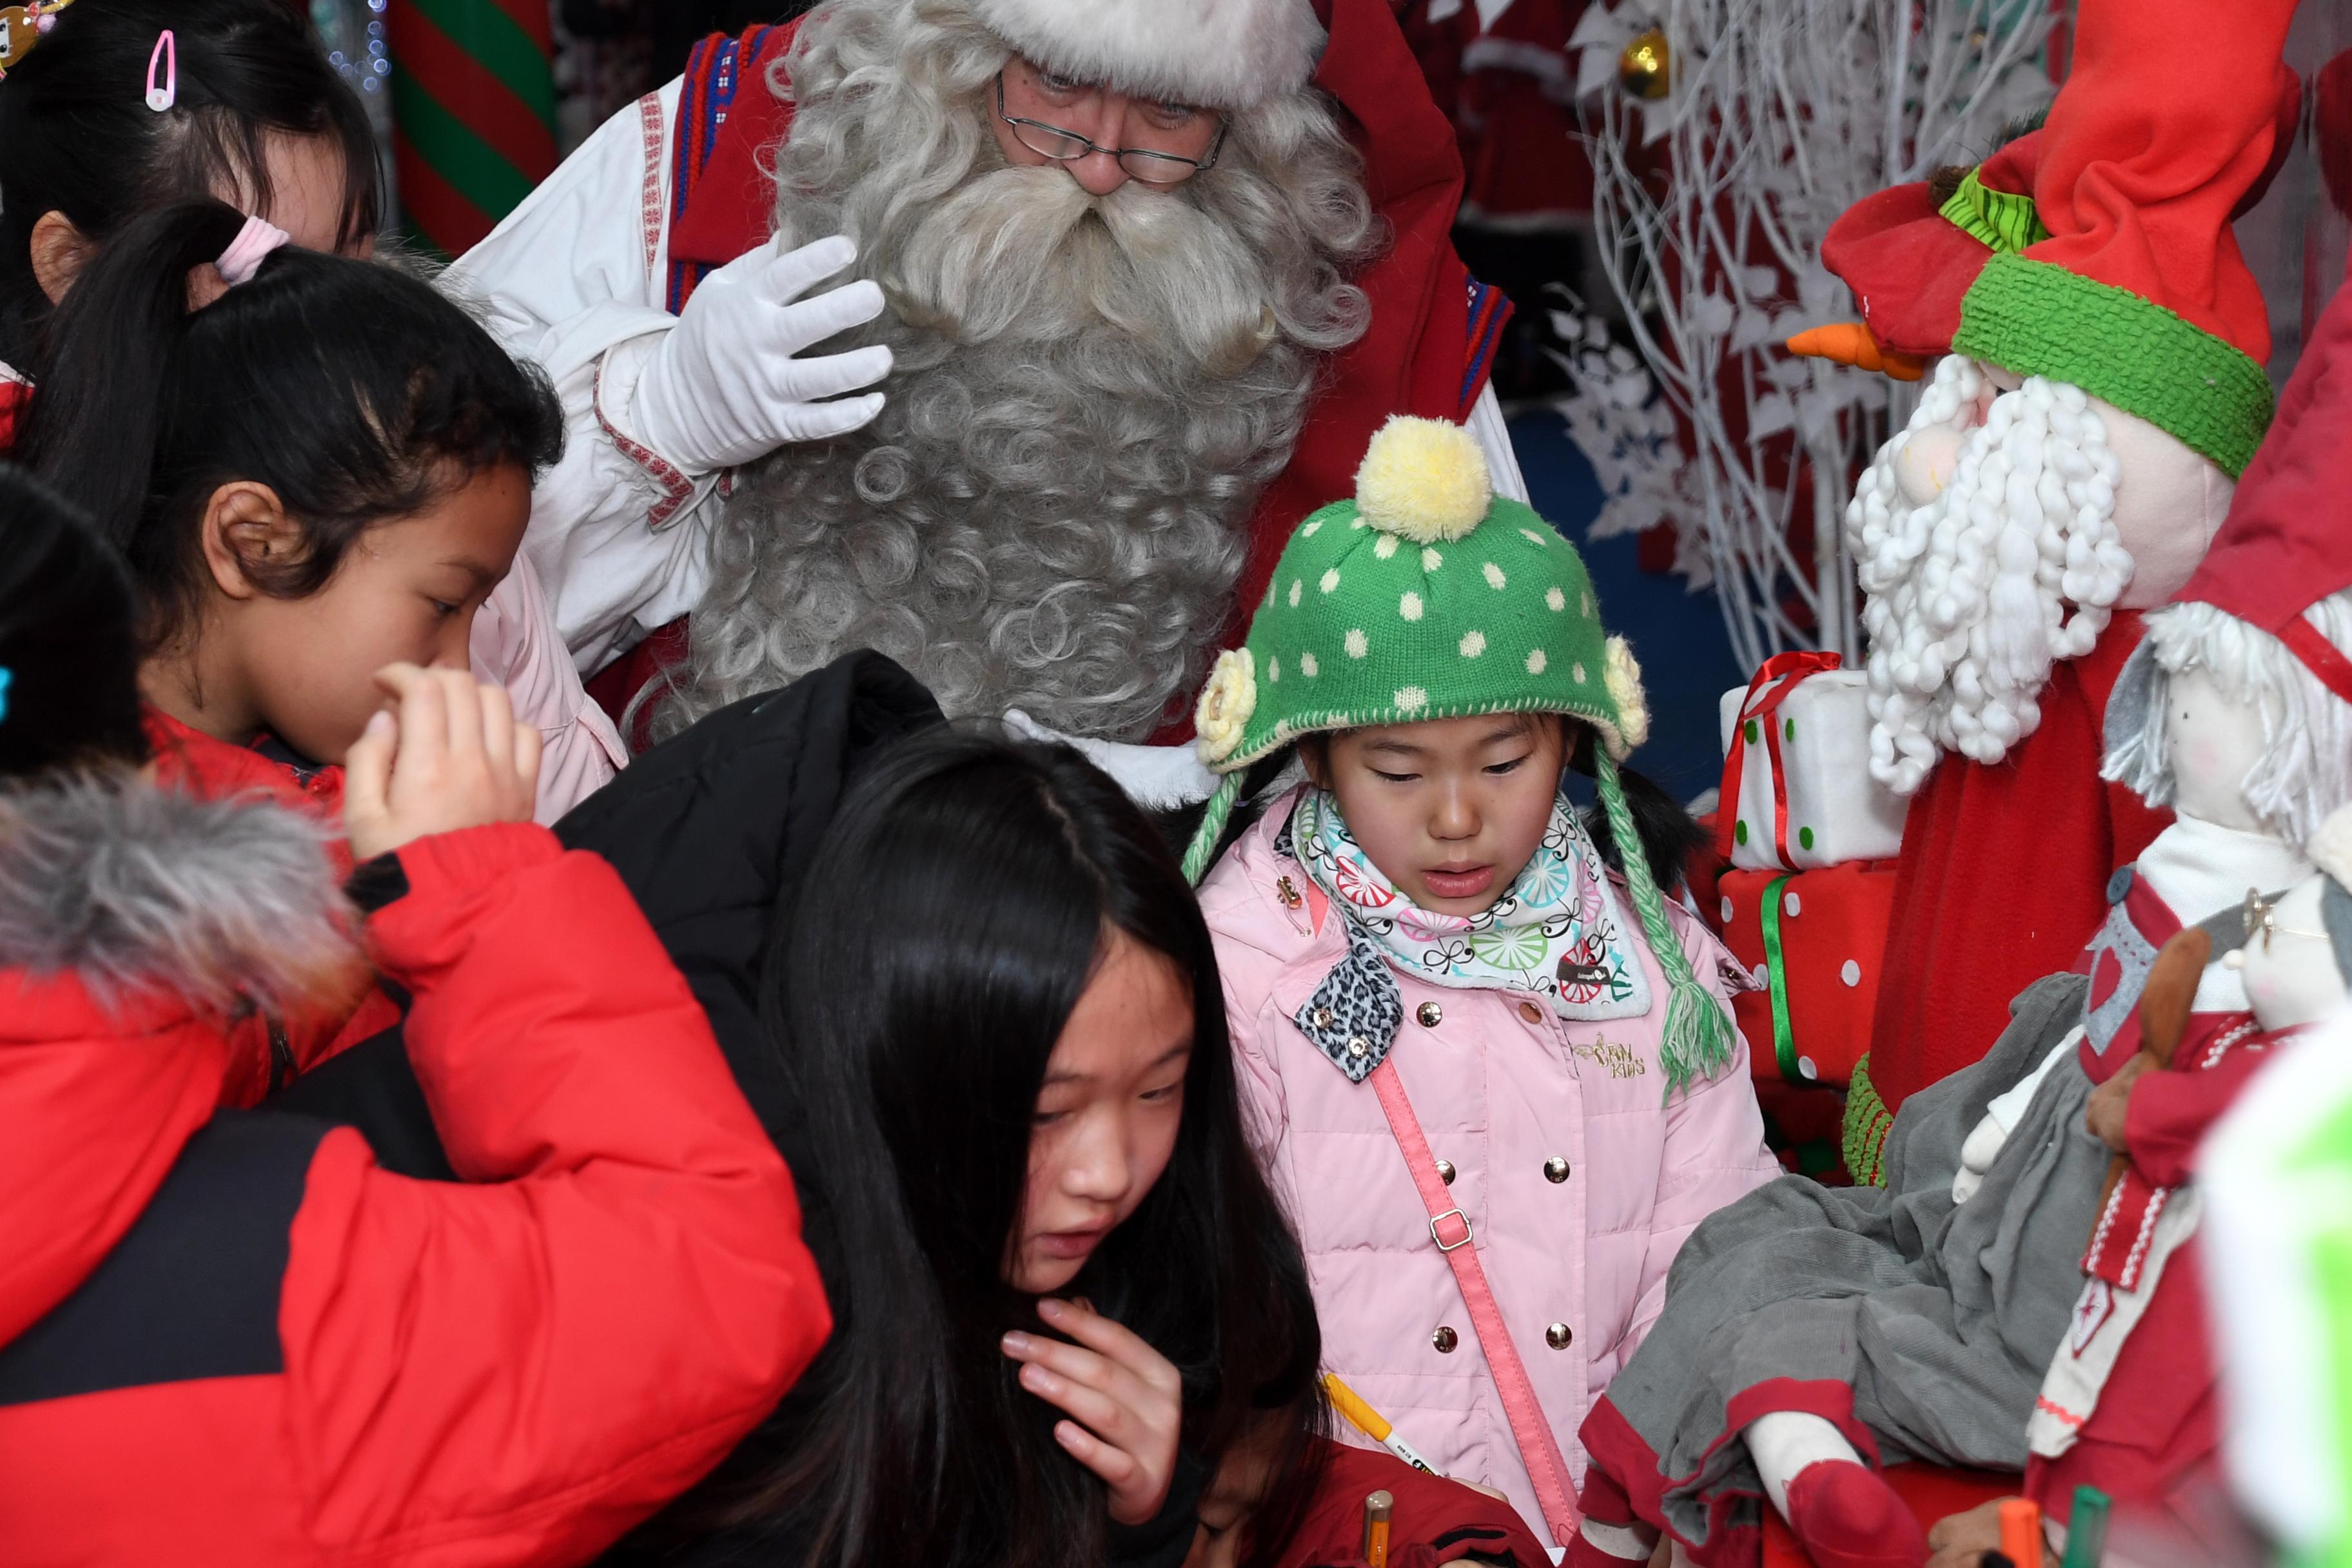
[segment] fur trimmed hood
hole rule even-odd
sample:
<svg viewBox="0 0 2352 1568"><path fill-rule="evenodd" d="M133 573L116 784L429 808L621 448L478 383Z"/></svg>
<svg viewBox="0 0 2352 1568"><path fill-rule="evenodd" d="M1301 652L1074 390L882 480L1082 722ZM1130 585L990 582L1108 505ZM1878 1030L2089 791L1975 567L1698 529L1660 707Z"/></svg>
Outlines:
<svg viewBox="0 0 2352 1568"><path fill-rule="evenodd" d="M247 1001L275 1010L332 992L361 961L355 913L341 893L330 852L331 829L285 807L251 797L205 802L120 775L93 774L0 794L0 967L42 979L70 973L104 1006L141 994L175 994L198 1008L227 1015Z"/></svg>
<svg viewBox="0 0 2352 1568"><path fill-rule="evenodd" d="M1108 82L1120 89L1220 109L1246 109L1307 84L1327 39L1309 0L967 0L971 12L988 29L1038 66L1078 80Z"/></svg>

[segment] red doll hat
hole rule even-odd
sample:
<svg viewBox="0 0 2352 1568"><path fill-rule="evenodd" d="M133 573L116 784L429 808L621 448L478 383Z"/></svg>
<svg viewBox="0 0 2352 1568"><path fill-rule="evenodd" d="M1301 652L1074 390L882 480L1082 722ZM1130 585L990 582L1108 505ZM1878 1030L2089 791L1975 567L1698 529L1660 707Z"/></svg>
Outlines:
<svg viewBox="0 0 2352 1568"><path fill-rule="evenodd" d="M2229 229L2232 216L2260 193L2294 124L2300 97L2280 58L2294 0L2082 0L2073 69L2040 132L2011 141L1941 202L1925 184L1881 193L1850 209L1824 239L1823 261L1853 288L1876 341L1904 353L1962 353L2021 374L2063 380L2165 429L2235 478L2251 459L2271 416L2266 306Z"/></svg>
<svg viewBox="0 0 2352 1568"><path fill-rule="evenodd" d="M2008 142L1952 188L1950 180L1914 182L1891 187L1857 202L1832 225L1822 244L1822 263L1850 287L1871 336L1882 349L1921 359L1948 353L1960 327L1962 300L2000 246L2014 250L2047 234L2038 227L2032 194L2035 159L2042 137L2038 129Z"/></svg>
<svg viewBox="0 0 2352 1568"><path fill-rule="evenodd" d="M2281 639L2336 697L2352 703L2352 663L2304 618L2305 609L2352 586L2352 286L2339 288L2305 350L2281 402L2277 421L2236 489L2228 514L2201 564L2175 601L2208 603Z"/></svg>

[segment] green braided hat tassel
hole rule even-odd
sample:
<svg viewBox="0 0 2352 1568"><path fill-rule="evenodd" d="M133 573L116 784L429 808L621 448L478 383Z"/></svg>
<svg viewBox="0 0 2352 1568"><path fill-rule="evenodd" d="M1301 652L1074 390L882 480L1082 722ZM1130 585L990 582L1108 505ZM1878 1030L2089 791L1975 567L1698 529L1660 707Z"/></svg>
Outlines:
<svg viewBox="0 0 2352 1568"><path fill-rule="evenodd" d="M1621 855L1625 879L1645 936L1670 986L1659 1056L1666 1080L1665 1097L1713 1078L1728 1067L1733 1059L1733 1024L1723 1008L1699 981L1666 917L1663 896L1653 879L1630 811L1622 797L1616 764L1605 746L1596 746L1598 795Z"/></svg>
<svg viewBox="0 0 2352 1568"><path fill-rule="evenodd" d="M1242 778L1240 772L1228 772L1220 780L1218 788L1209 800L1197 831L1186 851L1181 863L1182 873L1189 884L1197 888L1210 868L1220 838L1237 802Z"/></svg>

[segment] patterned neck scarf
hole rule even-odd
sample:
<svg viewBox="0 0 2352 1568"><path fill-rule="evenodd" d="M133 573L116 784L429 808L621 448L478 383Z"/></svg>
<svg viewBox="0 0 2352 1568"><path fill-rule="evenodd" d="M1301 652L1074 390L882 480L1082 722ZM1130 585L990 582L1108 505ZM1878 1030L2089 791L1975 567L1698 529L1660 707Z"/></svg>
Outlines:
<svg viewBox="0 0 2352 1568"><path fill-rule="evenodd" d="M1467 989L1501 989L1546 994L1559 1016L1582 1022L1643 1016L1652 1005L1647 983L1621 904L1579 816L1563 797L1556 798L1542 842L1509 888L1485 911L1467 917L1423 911L1400 892L1354 840L1331 794L1312 788L1303 795L1287 828L1293 853L1309 877L1391 964L1438 985Z"/></svg>

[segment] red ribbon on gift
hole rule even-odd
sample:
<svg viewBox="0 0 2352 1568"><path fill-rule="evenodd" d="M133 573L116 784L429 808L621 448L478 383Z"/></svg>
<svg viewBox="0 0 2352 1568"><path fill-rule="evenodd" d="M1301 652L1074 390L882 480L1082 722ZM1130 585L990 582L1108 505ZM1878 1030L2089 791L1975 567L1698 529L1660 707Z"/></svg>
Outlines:
<svg viewBox="0 0 2352 1568"><path fill-rule="evenodd" d="M1788 842L1788 802L1778 725L1771 721L1775 712L1807 676L1842 668L1842 656L1835 652L1801 650L1780 653L1767 659L1755 673L1735 725L1726 761L1717 810L1717 851L1727 861L1733 848L1748 742L1748 725L1758 722L1767 752L1774 808L1773 841L1778 862L1784 867L1791 865Z"/></svg>

